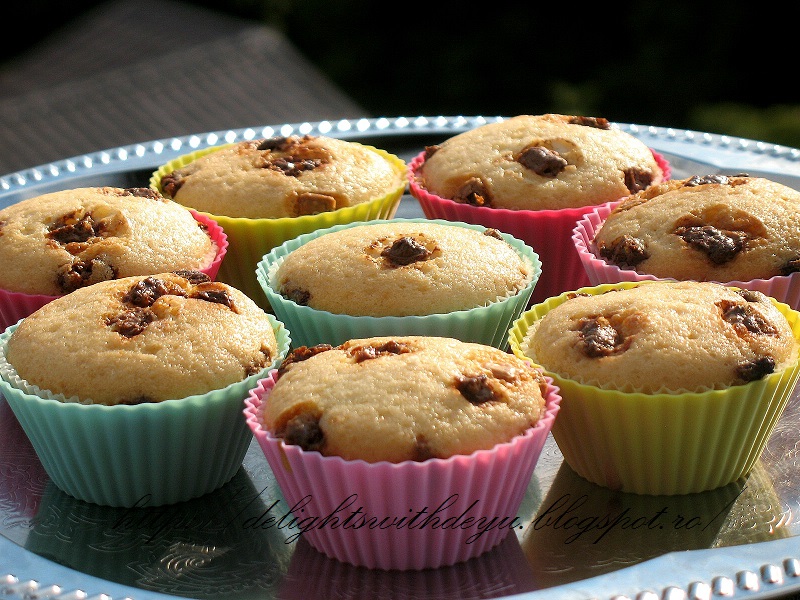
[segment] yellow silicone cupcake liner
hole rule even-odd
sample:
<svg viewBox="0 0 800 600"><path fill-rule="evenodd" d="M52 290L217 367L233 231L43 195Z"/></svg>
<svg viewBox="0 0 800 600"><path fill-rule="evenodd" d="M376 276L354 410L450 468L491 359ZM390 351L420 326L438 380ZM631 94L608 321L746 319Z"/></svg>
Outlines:
<svg viewBox="0 0 800 600"><path fill-rule="evenodd" d="M367 202L319 214L290 217L257 219L200 213L216 221L223 229L228 237L229 245L225 260L221 264L217 279L241 290L265 310L272 310L255 275L256 264L273 248L302 234L344 223L393 218L396 212L407 184L405 177L406 165L402 159L381 149L364 145L389 160L395 167L400 177L398 185L386 195ZM203 149L181 156L159 167L150 177L150 187L161 193L161 178L176 169L184 166L200 157L228 146L230 144Z"/></svg>
<svg viewBox="0 0 800 600"><path fill-rule="evenodd" d="M748 474L761 454L796 385L800 371L800 359L794 365L753 382L718 390L650 394L634 391L623 391L587 385L546 370L560 388L563 400L552 434L568 465L582 477L608 488L641 494L670 495L701 492L724 486ZM509 331L509 347L515 355L531 360L524 353L525 337L529 327L549 311L569 298L571 293L598 294L609 290L652 284L652 282L626 282L583 288L554 297L531 307L516 320ZM800 313L773 299L773 303L787 317L796 339L800 340Z"/></svg>

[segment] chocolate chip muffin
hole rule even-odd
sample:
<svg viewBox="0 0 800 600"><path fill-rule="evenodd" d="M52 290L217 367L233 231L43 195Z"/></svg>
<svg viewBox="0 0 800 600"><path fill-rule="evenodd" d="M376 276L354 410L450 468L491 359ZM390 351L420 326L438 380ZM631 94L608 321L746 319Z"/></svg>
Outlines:
<svg viewBox="0 0 800 600"><path fill-rule="evenodd" d="M665 180L665 174L653 153L642 141L614 126L605 118L551 114L538 115L521 115L498 122L483 125L450 138L438 145L427 148L423 162L416 172L417 183L428 192L457 202L493 208L536 210L572 208L614 201Z"/></svg>
<svg viewBox="0 0 800 600"><path fill-rule="evenodd" d="M610 212L594 235L592 251L605 261L621 268L661 278L725 282L764 279L800 271L800 191L762 177L707 175L666 182L630 196Z"/></svg>
<svg viewBox="0 0 800 600"><path fill-rule="evenodd" d="M422 336L356 338L336 347L325 345L298 348L289 354L278 370L278 378L263 412L263 426L286 443L349 460L402 462L472 453L508 441L536 424L544 413L546 383L539 370L513 355L491 347L445 338Z"/></svg>
<svg viewBox="0 0 800 600"><path fill-rule="evenodd" d="M183 206L161 196L149 188L88 187L58 191L23 200L0 210L0 288L11 292L59 296L97 282L138 275L145 275L184 269L204 269L213 262L219 249L206 228Z"/></svg>
<svg viewBox="0 0 800 600"><path fill-rule="evenodd" d="M347 226L324 232L289 252L277 267L274 278L275 288L281 295L295 303L331 313L374 317L442 314L485 306L513 296L530 285L534 277L534 265L495 230L481 227L467 227L447 222L400 219Z"/></svg>
<svg viewBox="0 0 800 600"><path fill-rule="evenodd" d="M214 282L198 271L179 271L151 276L129 277L97 283L56 299L24 319L8 340L6 358L18 375L32 385L79 401L110 405L151 403L209 392L242 380L262 370L278 357L277 341L269 316L241 292L223 283Z"/></svg>
<svg viewBox="0 0 800 600"><path fill-rule="evenodd" d="M160 192L188 207L211 214L255 219L266 218L295 217L323 213L371 201L388 194L404 181L405 173L386 156L366 145L325 136L287 136L239 142L200 156L183 166L162 175L159 182Z"/></svg>
<svg viewBox="0 0 800 600"><path fill-rule="evenodd" d="M729 287L709 282L654 281L596 294L574 294L530 325L521 347L524 355L560 377L603 388L657 393L666 390L702 391L708 389L722 389L755 381L797 362L798 343L786 318L770 298L759 292Z"/></svg>

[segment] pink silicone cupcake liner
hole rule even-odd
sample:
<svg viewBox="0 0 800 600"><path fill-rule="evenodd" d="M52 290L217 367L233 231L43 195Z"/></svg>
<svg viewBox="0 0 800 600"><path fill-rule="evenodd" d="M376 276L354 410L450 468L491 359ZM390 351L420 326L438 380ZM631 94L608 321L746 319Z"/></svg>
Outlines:
<svg viewBox="0 0 800 600"><path fill-rule="evenodd" d="M596 255L593 241L596 234L619 201L595 208L577 221L572 234L572 241L591 285L610 283L656 280L674 278L661 278L648 274L641 274L633 270L621 268L607 262ZM800 310L800 271L789 275L743 281L716 282L730 286L762 292L796 310Z"/></svg>
<svg viewBox="0 0 800 600"><path fill-rule="evenodd" d="M244 404L246 420L265 455L289 508L296 518L297 532L320 552L344 562L370 568L406 570L432 568L451 565L479 555L497 545L522 524L517 513L548 434L559 410L560 393L548 377L545 414L535 426L508 442L471 454L420 462L406 461L402 463L349 461L285 444L260 426L260 410L275 383L277 370L272 370L250 393Z"/></svg>
<svg viewBox="0 0 800 600"><path fill-rule="evenodd" d="M59 296L21 293L0 289L0 331L4 331L8 327L16 323L21 319L31 314ZM212 219L202 214L190 209L191 213L195 220L204 226L208 232L217 249L216 255L210 264L199 270L215 280L222 261L226 254L229 243L223 228Z"/></svg>
<svg viewBox="0 0 800 600"><path fill-rule="evenodd" d="M512 235L530 245L542 260L542 272L531 299L533 304L566 291L590 285L586 272L576 252L571 237L576 221L598 206L605 206L609 204L552 210L514 210L474 206L439 197L427 191L418 184L416 173L425 161L425 151L416 156L408 165L409 192L418 201L426 217L463 222L491 227ZM653 151L653 155L664 173L664 179L671 177L670 164L659 154Z"/></svg>

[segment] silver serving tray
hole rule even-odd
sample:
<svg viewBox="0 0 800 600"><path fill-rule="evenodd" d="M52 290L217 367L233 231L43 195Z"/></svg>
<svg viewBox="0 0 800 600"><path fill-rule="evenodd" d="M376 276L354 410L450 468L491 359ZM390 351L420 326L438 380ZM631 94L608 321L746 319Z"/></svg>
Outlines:
<svg viewBox="0 0 800 600"><path fill-rule="evenodd" d="M74 500L52 485L6 402L0 396L0 593L10 598L137 600L186 598L217 599L401 598L438 600L492 598L702 599L718 597L774 598L800 592L800 400L796 392L755 468L747 478L714 491L686 496L652 497L612 492L581 479L564 463L555 442L549 437L518 514L524 525L488 554L451 567L415 572L389 572L353 567L319 554L289 526L290 519L267 521L289 512L260 449L253 443L235 479L216 492L190 502L163 508L111 509ZM239 140L298 133L321 134L361 141L386 149L409 160L426 146L500 117L443 117L383 118L263 126L158 140L70 158L0 177L0 207L49 191L86 185L147 186L151 171L171 159L196 149ZM746 139L685 130L616 123L670 160L675 178L711 173L760 175L800 189L800 150ZM415 199L405 195L396 216L423 217Z"/></svg>

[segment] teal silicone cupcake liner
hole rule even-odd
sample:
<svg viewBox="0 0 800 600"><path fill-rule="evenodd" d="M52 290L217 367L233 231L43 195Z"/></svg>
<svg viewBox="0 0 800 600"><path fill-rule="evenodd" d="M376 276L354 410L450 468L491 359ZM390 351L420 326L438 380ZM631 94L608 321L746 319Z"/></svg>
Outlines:
<svg viewBox="0 0 800 600"><path fill-rule="evenodd" d="M480 307L443 314L374 317L336 314L297 304L278 293L274 276L283 259L291 252L311 240L331 232L367 224L398 222L435 223L484 231L484 226L441 220L417 219L384 219L338 225L299 236L273 249L257 264L256 277L276 316L290 329L295 347L322 344L338 345L351 339L393 335L426 335L452 338L506 349L508 327L526 308L541 273L541 263L537 254L523 242L507 234L501 234L508 243L533 266L533 276L528 285L516 294Z"/></svg>
<svg viewBox="0 0 800 600"><path fill-rule="evenodd" d="M11 325L0 337L0 389L29 439L47 474L58 488L77 499L102 505L121 507L166 505L198 497L221 487L236 474L253 437L241 413L242 402L257 381L284 359L291 344L290 332L280 321L269 315L278 342L279 354L270 365L243 380L204 394L154 403L109 406L83 403L52 394L21 379L5 359L7 341L19 324Z"/></svg>

